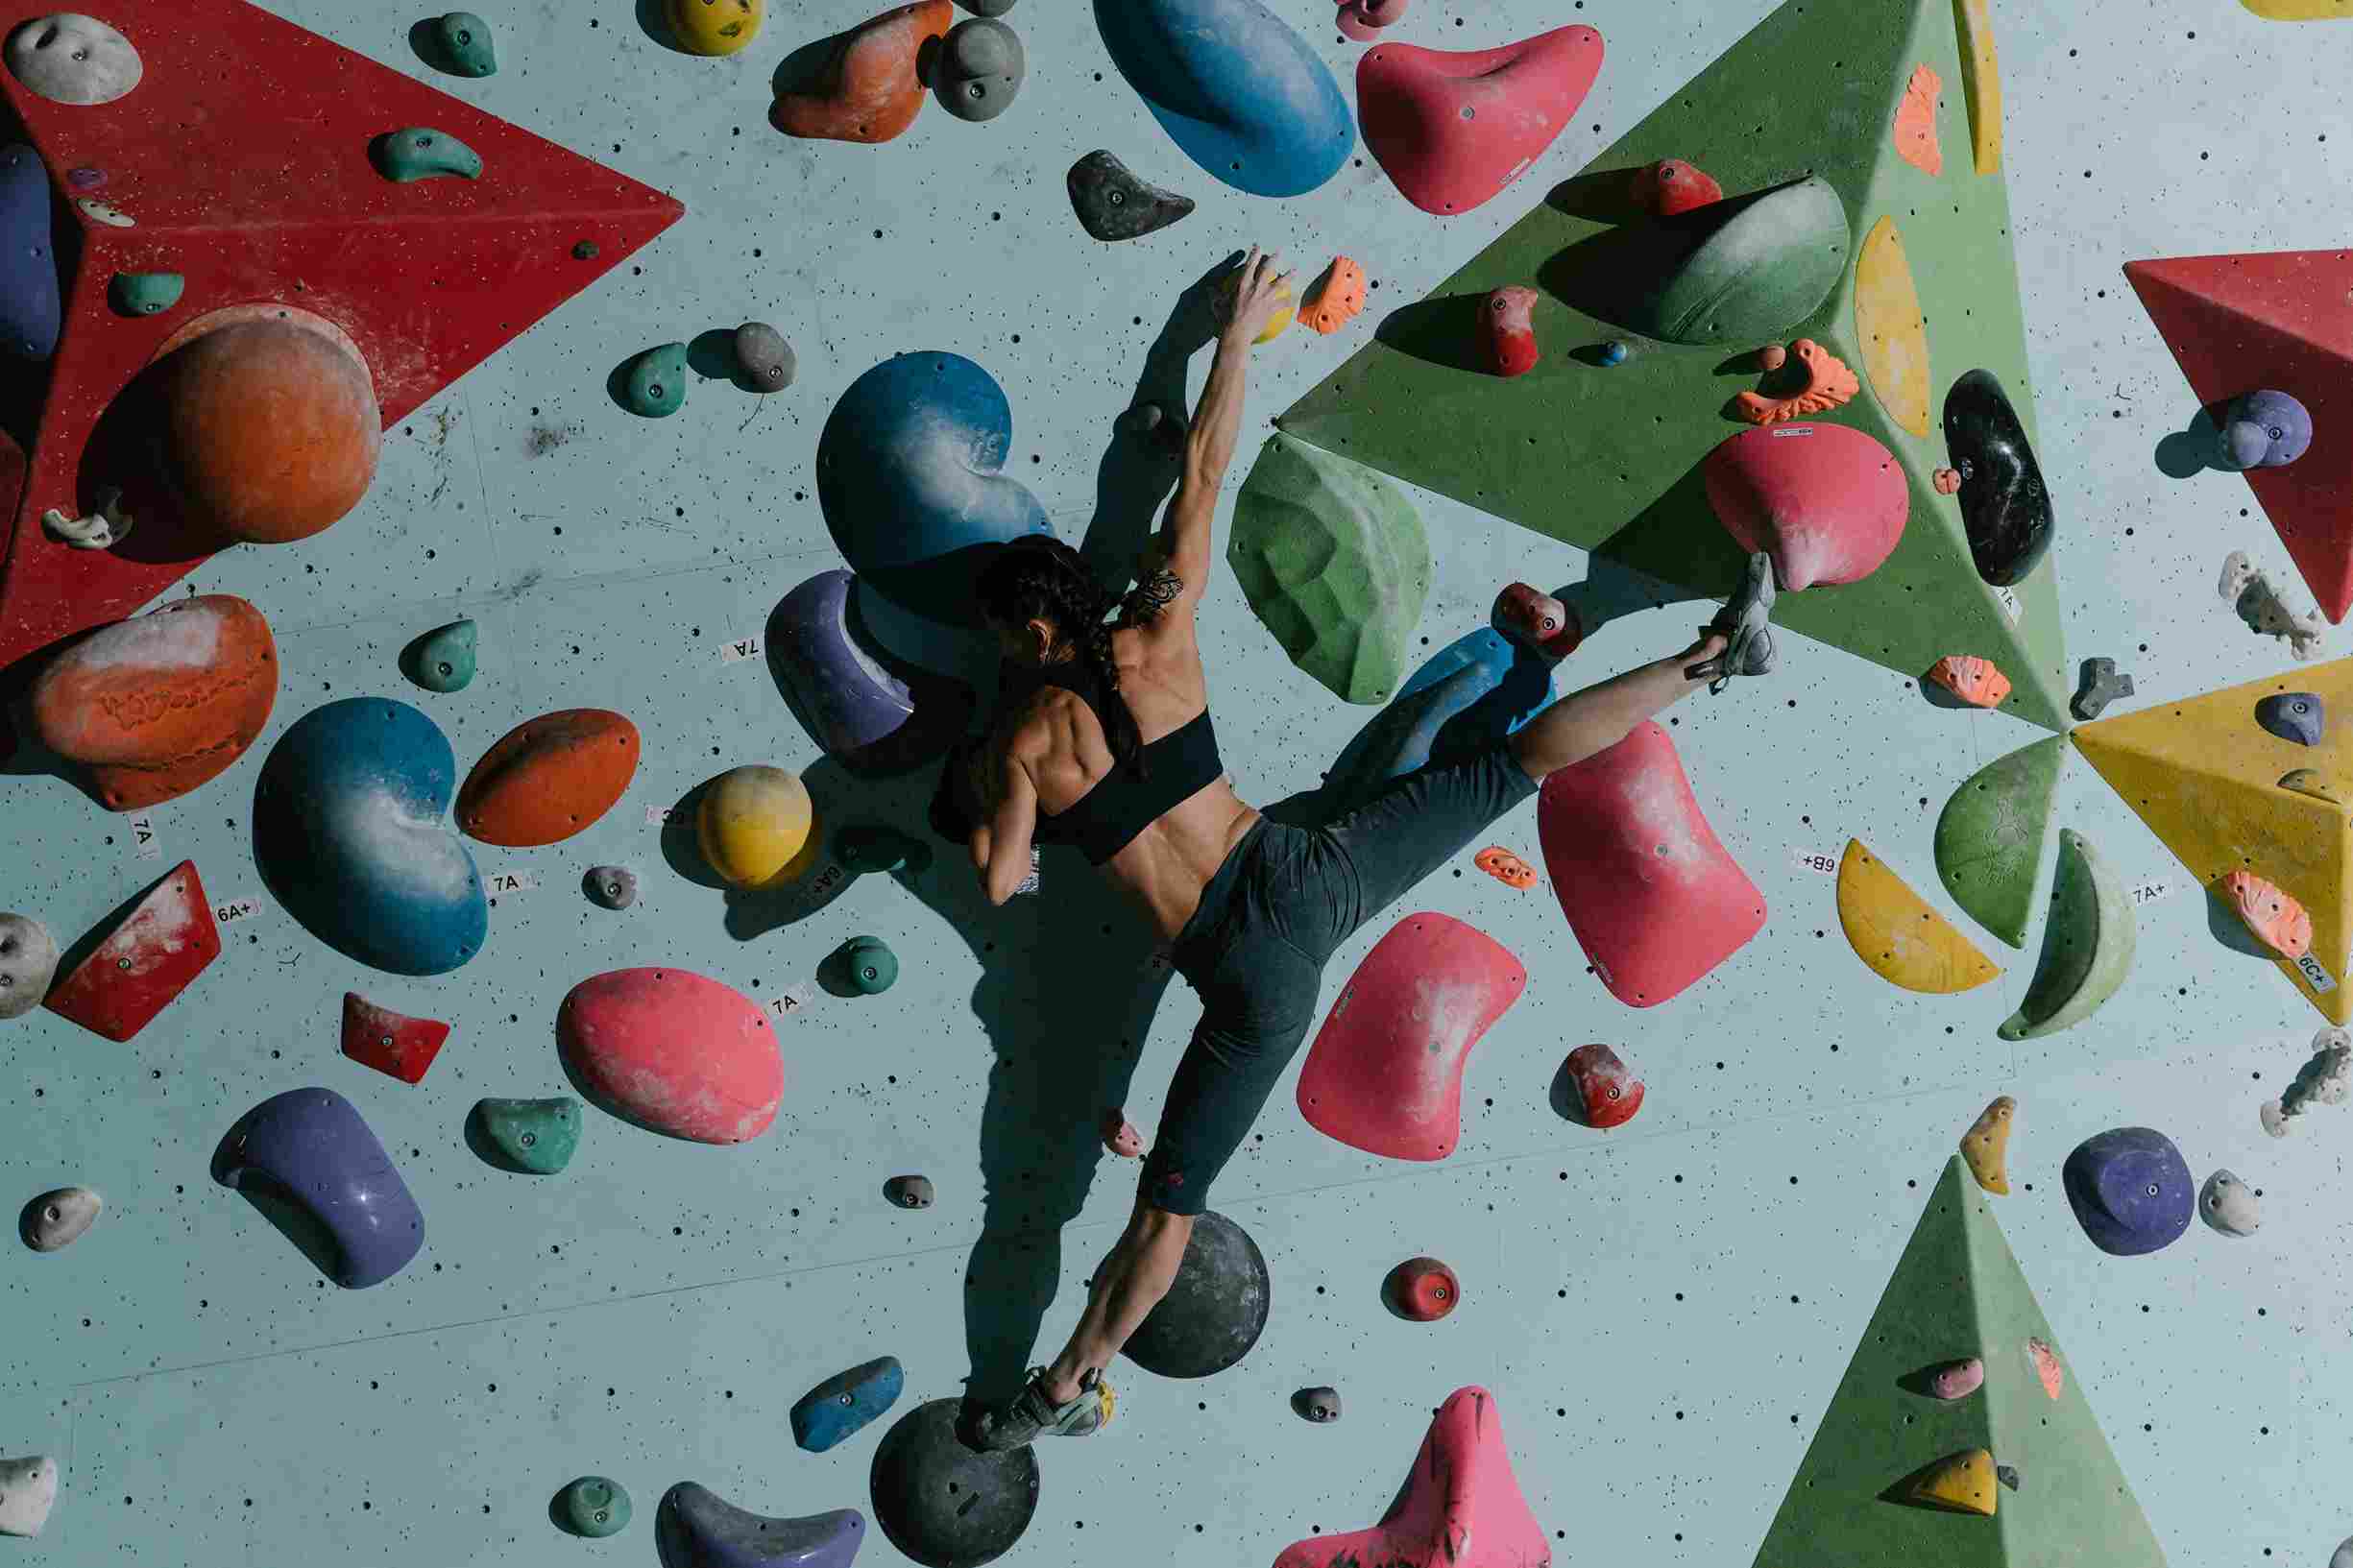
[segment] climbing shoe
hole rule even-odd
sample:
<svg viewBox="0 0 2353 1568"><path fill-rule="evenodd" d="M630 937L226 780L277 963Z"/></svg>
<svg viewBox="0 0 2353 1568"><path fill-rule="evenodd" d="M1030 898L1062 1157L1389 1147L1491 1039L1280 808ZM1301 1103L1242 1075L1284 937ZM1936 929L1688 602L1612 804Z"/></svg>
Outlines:
<svg viewBox="0 0 2353 1568"><path fill-rule="evenodd" d="M1093 1369L1082 1375L1080 1393L1057 1407L1044 1393L1045 1369L1033 1367L1030 1382L1021 1393L1003 1406L982 1412L972 1429L976 1446L988 1451L1003 1451L1028 1445L1043 1435L1088 1435L1111 1422L1116 1401L1113 1388Z"/></svg>
<svg viewBox="0 0 2353 1568"><path fill-rule="evenodd" d="M1741 587L1710 624L1710 631L1727 637L1727 647L1721 655L1685 669L1686 679L1709 679L1710 693L1720 693L1734 676L1760 676L1774 669L1776 653L1769 616L1777 592L1770 556L1764 551L1752 553Z"/></svg>

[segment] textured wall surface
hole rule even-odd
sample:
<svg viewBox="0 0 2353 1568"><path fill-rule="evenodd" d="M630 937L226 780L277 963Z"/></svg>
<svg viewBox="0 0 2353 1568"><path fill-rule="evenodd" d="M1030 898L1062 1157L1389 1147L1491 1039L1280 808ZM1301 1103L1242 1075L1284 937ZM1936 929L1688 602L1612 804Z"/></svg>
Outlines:
<svg viewBox="0 0 2353 1568"><path fill-rule="evenodd" d="M1366 318L1332 340L1298 330L1257 354L1240 478L1267 421L1772 9L1764 0L1420 0L1395 36L1447 47L1492 46L1573 18L1604 32L1610 59L1574 129L1502 199L1451 222L1414 211L1361 153L1322 191L1279 204L1219 187L1183 161L1116 73L1078 0L1018 6L1029 84L1002 119L969 127L933 109L887 147L789 141L767 127L768 78L787 52L866 14L860 0L773 6L761 40L730 60L694 60L652 41L622 0L493 6L501 74L437 84L683 199L683 223L397 427L361 509L307 543L218 556L188 586L249 596L272 618L286 674L270 730L228 775L152 813L155 845L54 777L0 776L0 900L71 940L183 856L218 903L255 898L212 971L128 1047L40 1013L0 1027L0 1199L81 1182L108 1196L98 1228L61 1255L0 1251L0 1455L56 1454L65 1488L47 1533L0 1556L63 1564L650 1562L653 1503L686 1478L768 1514L861 1507L878 1427L820 1457L792 1448L786 1411L814 1382L880 1353L904 1360L910 1404L1052 1356L1129 1203L1133 1170L1096 1146L1095 1114L1121 1101L1148 1136L1198 1004L1072 853L1048 852L1043 894L991 912L952 857L921 879L858 878L815 908L726 897L656 810L740 762L804 770L823 815L918 822L931 777L856 784L793 722L763 659L723 660L796 582L837 562L813 498L816 433L841 388L890 353L949 349L985 365L1012 400L1016 472L1073 539L1097 516L1099 466L1169 301L1228 249L1262 241L1312 273L1344 249L1377 281ZM1859 834L1941 909L1929 835L1953 784L2040 733L2007 716L1951 712L1863 660L1791 637L1779 676L1677 709L1673 736L1714 827L1772 905L1758 941L1669 1006L1630 1012L1590 977L1548 892L1516 893L1461 863L1408 903L1468 920L1521 956L1530 986L1469 1061L1460 1151L1432 1168L1373 1161L1310 1130L1282 1088L1214 1197L1267 1251L1274 1318L1243 1364L1200 1386L1121 1371L1121 1419L1092 1441L1047 1444L1039 1514L1009 1562L1264 1563L1295 1537L1369 1524L1388 1503L1435 1404L1464 1383L1494 1389L1522 1484L1565 1562L1744 1563L1757 1548L1954 1140L1995 1093L2021 1101L2001 1223L2174 1563L2319 1563L2352 1526L2343 1166L2353 1109L2321 1107L2274 1143L2255 1113L2301 1066L2317 1019L2078 758L2062 781L2060 813L2153 898L2127 987L2088 1024L2044 1040L1998 1041L2034 955L1963 997L1914 998L1866 972L1839 935L1831 880L1799 864ZM2057 8L1998 0L2017 250L2072 659L2110 654L2140 682L2123 712L2290 667L2215 597L2222 554L2239 547L2311 602L2238 477L2168 478L2155 455L2195 402L2118 271L2136 257L2341 243L2347 27L2271 24L2224 0ZM641 726L644 762L621 806L566 845L479 856L538 885L497 894L485 953L433 981L377 976L328 951L266 898L251 852L254 778L276 736L322 701L390 694L430 712L465 764L522 718L559 707L616 708ZM675 963L772 998L860 931L886 937L904 964L894 990L782 1020L787 1098L771 1134L732 1150L662 1141L592 1111L579 1157L554 1179L494 1170L460 1133L476 1098L565 1093L552 1028L565 991L604 968ZM258 1099L311 1083L350 1096L392 1150L427 1215L426 1251L388 1285L343 1292L206 1168L215 1143ZM2261 1234L2113 1260L2085 1242L2059 1194L2059 1162L2082 1137L2120 1123L2165 1128L2199 1176L2226 1165L2266 1194ZM1220 567L1202 636L1225 755L1246 800L1307 788L1363 719L1290 666ZM754 317L775 323L799 350L799 383L765 400L698 377L677 418L638 421L607 398L607 374L639 350ZM1435 581L1418 637L1434 647L1479 623L1500 582L1582 583L1582 552L1426 495ZM1061 171L1098 145L1202 204L1176 229L1115 249L1087 240L1068 211ZM431 1075L412 1089L336 1054L343 990L456 1025ZM1639 1119L1605 1136L1556 1117L1546 1090L1566 1050L1610 1042L1647 1078ZM1626 608L1559 675L1569 686L1682 647L1708 605L1646 606L1615 578ZM293 19L420 77L405 12L358 0L294 0ZM480 678L438 698L400 680L400 645L459 614L481 623ZM588 1546L550 1527L550 1494L583 1471L621 1480L640 1523ZM1462 1309L1428 1327L1382 1312L1382 1274L1425 1251L1460 1275ZM639 870L639 905L613 916L578 896L580 871L608 860ZM1323 0L1274 0L1348 81ZM1347 1401L1337 1427L1303 1424L1286 1396L1329 1382ZM879 1189L901 1170L937 1182L935 1209L894 1212ZM1533 858L1532 808L1492 833ZM1334 959L1342 977L1389 925L1376 921Z"/></svg>

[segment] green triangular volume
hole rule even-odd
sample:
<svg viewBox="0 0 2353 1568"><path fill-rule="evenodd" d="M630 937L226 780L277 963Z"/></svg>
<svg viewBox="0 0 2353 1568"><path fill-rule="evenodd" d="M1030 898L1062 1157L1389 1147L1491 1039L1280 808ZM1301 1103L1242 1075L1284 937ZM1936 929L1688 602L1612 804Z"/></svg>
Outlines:
<svg viewBox="0 0 2353 1568"><path fill-rule="evenodd" d="M1934 856L1941 881L1962 909L2011 948L2023 948L2042 855L2054 820L2053 798L2067 754L2064 736L2051 736L2001 758L1966 780L1948 800L1934 831Z"/></svg>
<svg viewBox="0 0 2353 1568"><path fill-rule="evenodd" d="M1371 343L1279 418L1289 435L1708 596L1732 592L1743 557L1713 515L1699 470L1711 448L1742 427L1724 413L1734 394L1758 385L1747 342L1688 345L1659 341L1662 271L1709 253L1710 239L1757 215L1768 197L1819 183L1844 214L1835 287L1810 313L1772 330L1781 339L1811 338L1848 364L1864 385L1852 401L1817 417L1864 430L1895 453L1910 484L1910 519L1895 553L1864 582L1783 595L1776 622L1915 679L1947 654L1989 657L2014 683L2005 710L2053 732L2066 728L2067 674L2051 558L2013 589L2014 608L1977 576L1955 499L1935 494L1933 476L1950 460L1937 422L1915 436L1880 402L1868 354L1889 352L1857 326L1856 264L1864 235L1892 219L1927 324L1927 390L1932 409L1966 371L1988 370L2009 390L2032 437L2034 417L2004 179L1974 170L1953 0L1791 0L1421 302L1391 314ZM1513 380L1488 374L1477 350L1480 302L1504 285L1535 285L1540 363ZM1634 208L1633 173L1666 157L1696 163L1727 191L1723 206L1654 221ZM1945 172L1933 177L1898 156L1892 131L1905 86L1924 63L1947 84L1935 115ZM1607 369L1593 350L1612 338L1634 346L1625 363ZM1789 222L1780 244L1828 247L1830 240ZM1760 331L1767 298L1738 325Z"/></svg>

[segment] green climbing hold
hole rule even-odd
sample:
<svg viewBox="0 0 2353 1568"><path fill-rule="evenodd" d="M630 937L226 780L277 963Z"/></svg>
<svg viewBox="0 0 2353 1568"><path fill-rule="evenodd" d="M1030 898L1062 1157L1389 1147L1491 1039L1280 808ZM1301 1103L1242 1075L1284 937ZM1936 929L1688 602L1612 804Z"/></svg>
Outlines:
<svg viewBox="0 0 2353 1568"><path fill-rule="evenodd" d="M1426 598L1431 562L1423 526L1410 499L1395 484L1370 469L1278 432L1269 439L1236 499L1227 558L1251 608L1298 667L1351 704L1380 704L1391 698L1403 675L1409 645Z"/></svg>
<svg viewBox="0 0 2353 1568"><path fill-rule="evenodd" d="M2136 921L2128 895L2093 846L2073 831L2063 832L2041 956L2024 1002L1997 1031L2001 1038L2011 1041L2057 1032L2084 1020L2113 995L2128 974L2136 946Z"/></svg>
<svg viewBox="0 0 2353 1568"><path fill-rule="evenodd" d="M2011 948L2023 948L2040 859L2053 820L2052 804L2068 745L2062 736L2051 736L2001 758L1965 781L1945 805L1934 833L1934 856L1941 880L1957 905Z"/></svg>
<svg viewBox="0 0 2353 1568"><path fill-rule="evenodd" d="M481 178L484 167L479 155L453 135L429 128L411 128L389 133L380 141L376 159L377 170L387 180L405 183L433 178L453 177L473 180Z"/></svg>
<svg viewBox="0 0 2353 1568"><path fill-rule="evenodd" d="M581 1101L568 1096L544 1098L486 1098L478 1102L474 1110L482 1132L493 1146L515 1165L531 1173L553 1174L562 1171L574 1156L582 1131ZM624 1496L621 1507L625 1518L627 1504Z"/></svg>
<svg viewBox="0 0 2353 1568"><path fill-rule="evenodd" d="M471 12L453 12L435 19L429 31L435 57L434 63L451 74L476 78L496 75L497 68L491 27L483 18Z"/></svg>
<svg viewBox="0 0 2353 1568"><path fill-rule="evenodd" d="M168 309L180 302L185 289L185 278L178 273L159 272L156 273L116 273L109 283L109 302L115 310L124 316L151 316Z"/></svg>
<svg viewBox="0 0 2353 1568"><path fill-rule="evenodd" d="M844 944L832 955L842 981L850 990L862 995L878 995L888 990L898 978L899 963L893 952L880 937L861 934Z"/></svg>
<svg viewBox="0 0 2353 1568"><path fill-rule="evenodd" d="M905 870L917 875L929 870L933 860L932 847L921 839L889 826L871 824L851 824L838 830L834 840L834 853L846 871L856 874L885 874Z"/></svg>
<svg viewBox="0 0 2353 1568"><path fill-rule="evenodd" d="M1838 193L1822 179L1810 177L1773 190L1713 204L1665 222L1701 231L1695 245L1678 265L1672 266L1637 310L1635 325L1652 336L1682 344L1748 345L1775 340L1784 329L1812 317L1843 278L1851 246L1850 225Z"/></svg>
<svg viewBox="0 0 2353 1568"><path fill-rule="evenodd" d="M575 1534L594 1538L608 1537L623 1531L630 1521L632 1508L628 1492L618 1483L603 1477L590 1476L577 1479L565 1486L559 1495L557 1512L565 1527Z"/></svg>
<svg viewBox="0 0 2353 1568"><path fill-rule="evenodd" d="M674 415L686 399L687 346L683 343L673 343L643 350L631 361L624 381L623 402L632 412L651 419Z"/></svg>
<svg viewBox="0 0 2353 1568"><path fill-rule="evenodd" d="M460 619L425 635L410 645L403 658L404 672L415 684L432 691L447 693L464 689L476 674L477 628L473 619Z"/></svg>

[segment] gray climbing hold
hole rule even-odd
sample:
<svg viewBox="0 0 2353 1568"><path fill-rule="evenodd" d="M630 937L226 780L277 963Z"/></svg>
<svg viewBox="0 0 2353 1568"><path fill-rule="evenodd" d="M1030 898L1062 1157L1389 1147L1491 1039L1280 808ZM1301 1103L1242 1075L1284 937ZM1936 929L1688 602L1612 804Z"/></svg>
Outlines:
<svg viewBox="0 0 2353 1568"><path fill-rule="evenodd" d="M2220 1234L2236 1237L2252 1235L2260 1226L2259 1207L2254 1194L2228 1170L2218 1170L2202 1184L2197 1211L2209 1226Z"/></svg>
<svg viewBox="0 0 2353 1568"><path fill-rule="evenodd" d="M477 673L477 625L471 619L460 619L430 632L413 643L404 661L408 677L420 687L444 694L466 688Z"/></svg>
<svg viewBox="0 0 2353 1568"><path fill-rule="evenodd" d="M671 343L643 350L630 362L624 380L622 400L631 412L649 418L665 418L678 411L685 401L688 348L685 343Z"/></svg>
<svg viewBox="0 0 2353 1568"><path fill-rule="evenodd" d="M944 36L933 76L934 90L944 108L957 118L975 122L991 120L1009 107L1018 94L1026 75L1026 54L1019 37L1008 25L984 15L960 21Z"/></svg>
<svg viewBox="0 0 2353 1568"><path fill-rule="evenodd" d="M0 1459L0 1535L33 1538L41 1532L56 1500L59 1487L59 1473L55 1460L45 1455L21 1459Z"/></svg>
<svg viewBox="0 0 2353 1568"><path fill-rule="evenodd" d="M761 394L772 394L791 385L796 375L796 357L788 340L772 326L760 322L745 322L734 334L733 349L745 381Z"/></svg>
<svg viewBox="0 0 2353 1568"><path fill-rule="evenodd" d="M2021 1473L2016 1467L2005 1464L1996 1464L1997 1480L2003 1485L2014 1492L2021 1489L2022 1482Z"/></svg>
<svg viewBox="0 0 2353 1568"><path fill-rule="evenodd" d="M965 9L982 17L993 17L1002 16L1012 9L1017 0L959 0Z"/></svg>
<svg viewBox="0 0 2353 1568"><path fill-rule="evenodd" d="M137 50L123 34L101 20L76 13L57 13L29 21L10 35L5 52L9 68L31 92L54 102L79 106L104 105L124 97L138 85L144 71Z"/></svg>
<svg viewBox="0 0 2353 1568"><path fill-rule="evenodd" d="M612 910L626 909L633 904L637 895L637 880L634 873L623 867L607 865L591 868L584 878L584 890L591 901L601 907Z"/></svg>
<svg viewBox="0 0 2353 1568"><path fill-rule="evenodd" d="M46 997L59 960L57 945L45 927L34 917L16 913L0 913L0 1020L18 1018L38 1006Z"/></svg>
<svg viewBox="0 0 2353 1568"><path fill-rule="evenodd" d="M891 1177L885 1185L884 1191L886 1198L896 1206L908 1209L926 1209L934 1204L935 1197L934 1186L927 1177L917 1174L910 1174Z"/></svg>
<svg viewBox="0 0 2353 1568"><path fill-rule="evenodd" d="M72 1243L87 1231L103 1210L103 1197L88 1188L71 1187L45 1193L29 1203L20 1216L20 1235L26 1245L41 1253L58 1251Z"/></svg>
<svg viewBox="0 0 2353 1568"><path fill-rule="evenodd" d="M184 293L185 284L183 275L168 272L151 273L116 273L109 282L109 303L119 313L126 316L150 316L160 313L178 303Z"/></svg>
<svg viewBox="0 0 2353 1568"><path fill-rule="evenodd" d="M439 67L453 74L481 79L497 73L492 28L483 18L472 12L452 12L435 19L429 31Z"/></svg>
<svg viewBox="0 0 2353 1568"><path fill-rule="evenodd" d="M585 1476L569 1483L559 1494L557 1511L567 1531L587 1538L604 1538L618 1533L628 1526L633 1512L629 1494L620 1484L601 1476Z"/></svg>
<svg viewBox="0 0 2353 1568"><path fill-rule="evenodd" d="M481 157L463 141L446 132L423 127L405 129L384 135L376 152L376 165L386 180L405 183L428 179L450 177L473 180L481 178L484 167Z"/></svg>
<svg viewBox="0 0 2353 1568"><path fill-rule="evenodd" d="M2260 700L2256 707L2256 719L2263 729L2278 737L2308 746L2319 745L2325 733L2327 720L2324 699L2312 691L2271 694Z"/></svg>
<svg viewBox="0 0 2353 1568"><path fill-rule="evenodd" d="M1339 1420L1341 1412L1340 1398L1336 1390L1328 1387L1317 1387L1298 1389L1292 1398L1293 1410L1302 1418L1317 1424L1323 1424Z"/></svg>
<svg viewBox="0 0 2353 1568"><path fill-rule="evenodd" d="M1197 205L1192 199L1137 179L1110 151L1099 150L1080 157L1068 172L1065 184L1078 218L1092 237L1108 242L1130 240L1171 226L1192 213Z"/></svg>
<svg viewBox="0 0 2353 1568"><path fill-rule="evenodd" d="M2098 718L2110 702L2132 695L2135 682L2130 674L2118 674L2114 659L2093 658L2084 661L2080 668L2080 684L2071 705L2075 716L2087 722Z"/></svg>

